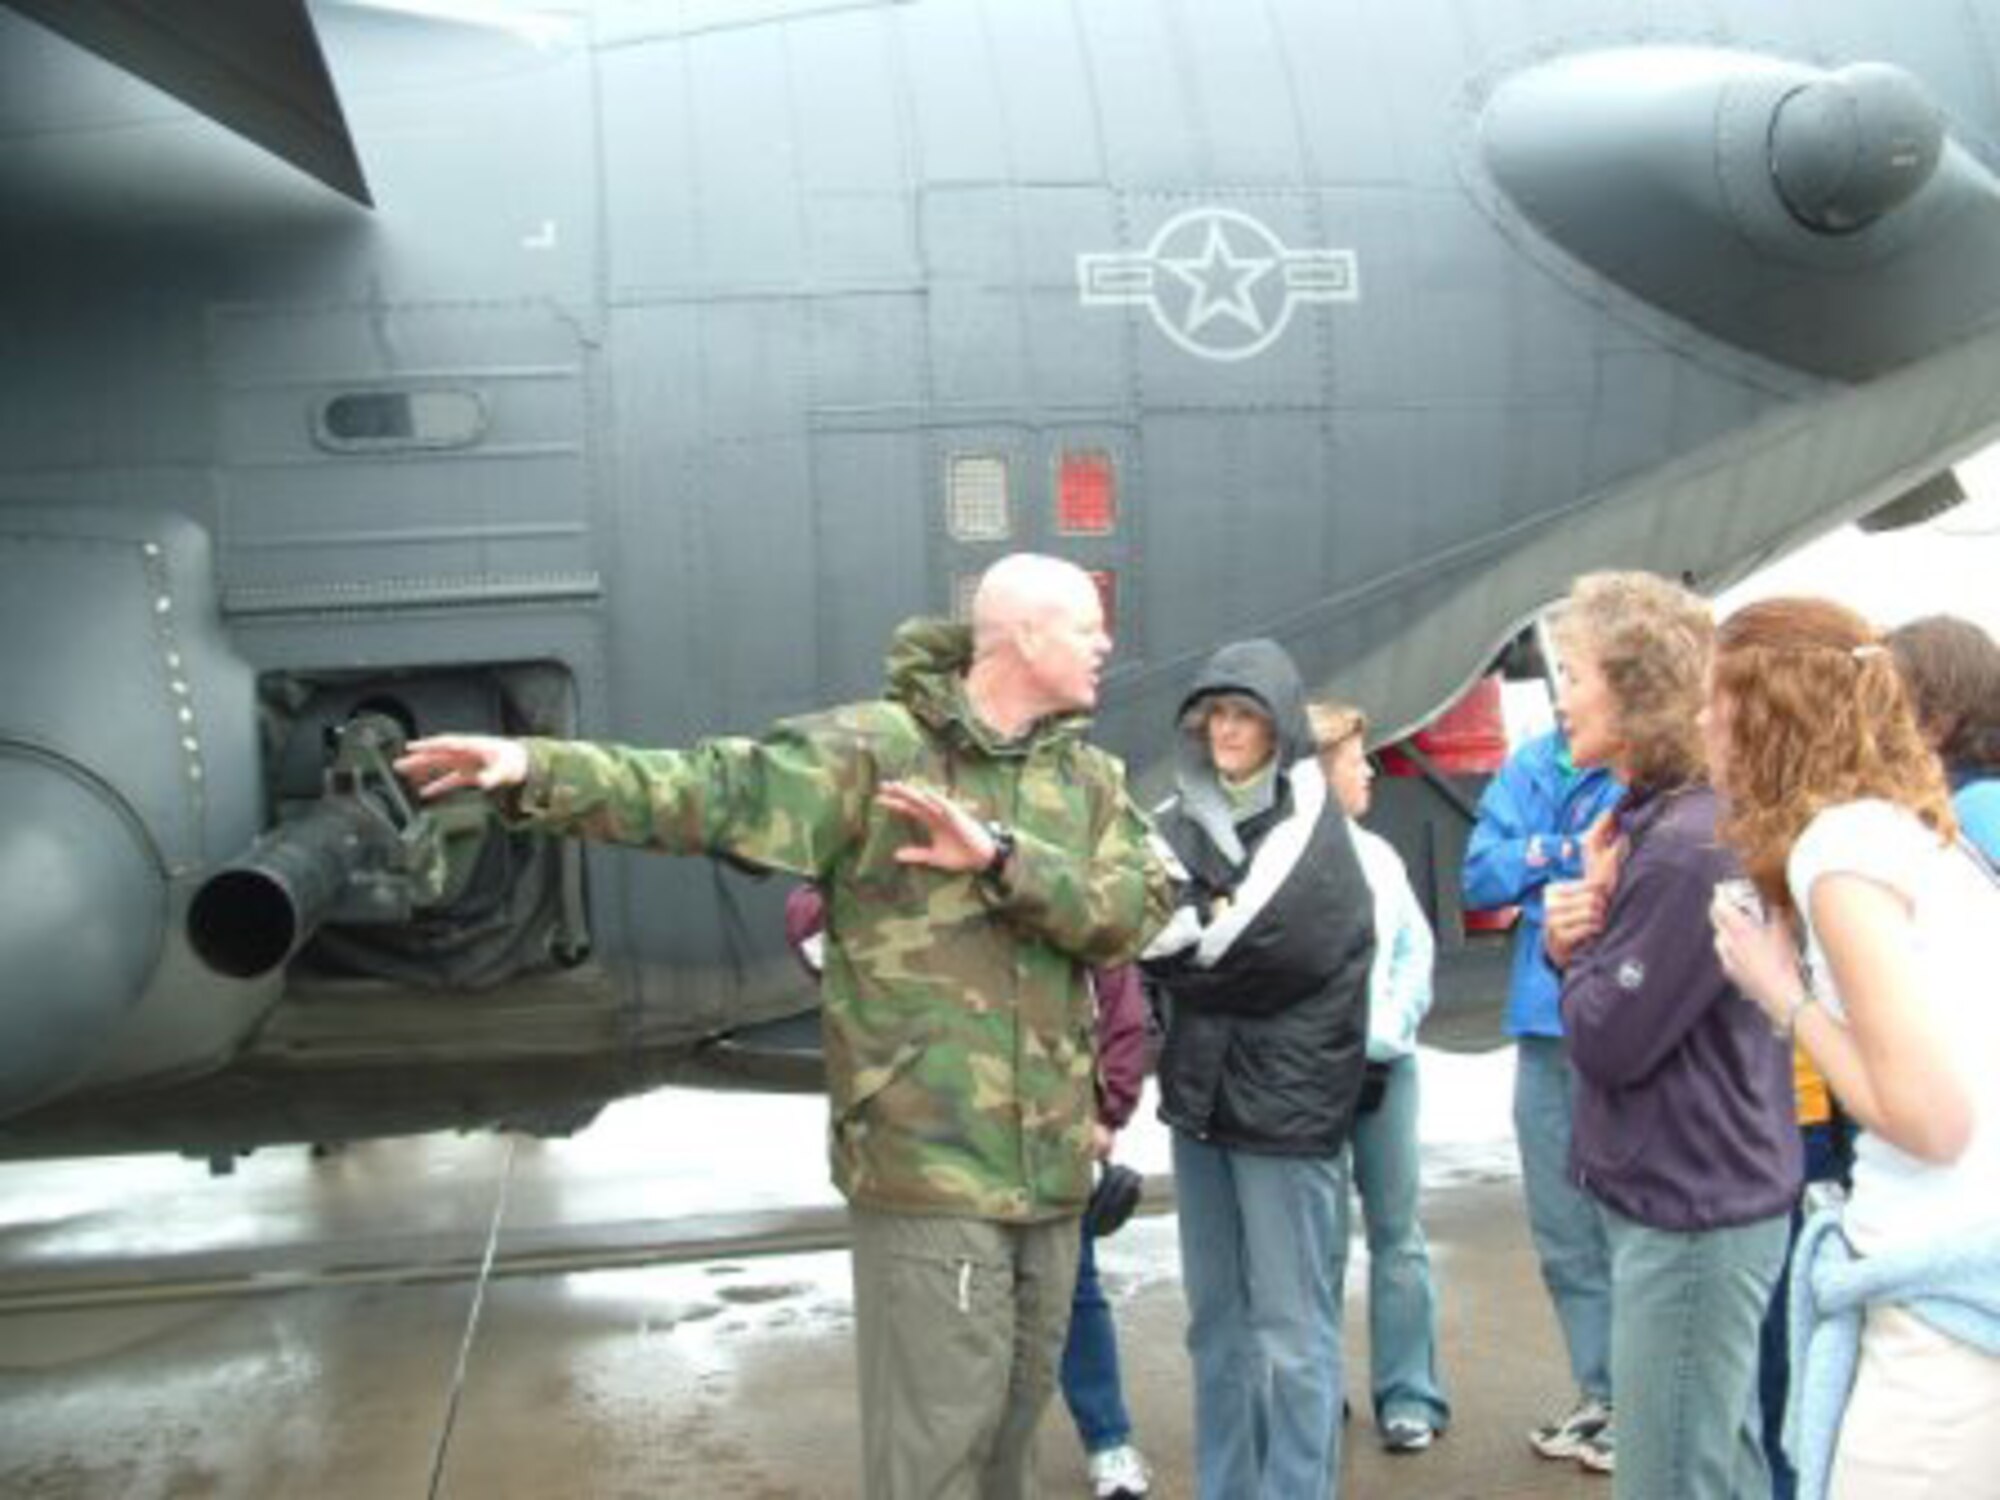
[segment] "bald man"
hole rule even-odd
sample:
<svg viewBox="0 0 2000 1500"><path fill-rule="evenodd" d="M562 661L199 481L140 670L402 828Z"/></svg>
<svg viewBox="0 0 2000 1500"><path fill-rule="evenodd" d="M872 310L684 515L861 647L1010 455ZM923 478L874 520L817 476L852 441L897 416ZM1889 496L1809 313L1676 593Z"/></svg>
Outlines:
<svg viewBox="0 0 2000 1500"><path fill-rule="evenodd" d="M850 1204L865 1492L872 1500L1033 1495L1032 1437L1054 1384L1076 1277L1080 1216L1088 1196L1095 1100L1089 967L1129 960L1166 916L1171 893L1115 759L1081 738L1111 646L1096 588L1080 569L1055 558L1017 553L991 566L974 597L972 626L913 619L894 634L885 697L783 722L759 739L713 739L684 752L451 734L415 741L396 767L427 798L465 787L494 793L524 826L685 854L721 853L811 878L828 896L823 1002L834 1182Z"/></svg>

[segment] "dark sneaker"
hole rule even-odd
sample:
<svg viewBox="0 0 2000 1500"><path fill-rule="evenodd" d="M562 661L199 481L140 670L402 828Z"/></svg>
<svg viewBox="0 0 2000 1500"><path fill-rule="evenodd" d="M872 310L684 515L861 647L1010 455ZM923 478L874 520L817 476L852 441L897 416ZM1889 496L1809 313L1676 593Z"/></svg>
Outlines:
<svg viewBox="0 0 2000 1500"><path fill-rule="evenodd" d="M1417 1453L1429 1448L1435 1439L1435 1429L1426 1421L1413 1417L1397 1417L1386 1422L1383 1427L1382 1436L1383 1447L1390 1453Z"/></svg>
<svg viewBox="0 0 2000 1500"><path fill-rule="evenodd" d="M1610 1428L1613 1410L1608 1403L1587 1395L1567 1414L1556 1420L1533 1429L1529 1435L1530 1444L1543 1457L1556 1460L1577 1459L1583 1442Z"/></svg>

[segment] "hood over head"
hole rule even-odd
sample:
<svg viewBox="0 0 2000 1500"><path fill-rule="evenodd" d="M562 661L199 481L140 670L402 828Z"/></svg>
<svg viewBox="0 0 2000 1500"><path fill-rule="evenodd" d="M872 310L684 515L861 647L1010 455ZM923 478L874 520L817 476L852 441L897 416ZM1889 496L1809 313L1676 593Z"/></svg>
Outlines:
<svg viewBox="0 0 2000 1500"><path fill-rule="evenodd" d="M1317 774L1315 744L1307 712L1304 684L1290 655L1274 641L1261 638L1227 644L1211 655L1182 701L1178 716L1181 734L1176 760L1176 782L1182 808L1232 861L1244 857L1235 823L1268 809L1275 799L1278 779L1292 775L1302 760ZM1248 802L1232 803L1222 788L1210 754L1200 707L1203 700L1223 695L1247 697L1261 706L1275 728L1273 774Z"/></svg>
<svg viewBox="0 0 2000 1500"><path fill-rule="evenodd" d="M1273 640L1260 638L1226 644L1209 657L1180 706L1179 716L1184 725L1202 699L1228 693L1252 698L1264 707L1276 730L1275 756L1280 767L1315 754L1314 740L1307 712L1307 698L1301 677L1289 654Z"/></svg>

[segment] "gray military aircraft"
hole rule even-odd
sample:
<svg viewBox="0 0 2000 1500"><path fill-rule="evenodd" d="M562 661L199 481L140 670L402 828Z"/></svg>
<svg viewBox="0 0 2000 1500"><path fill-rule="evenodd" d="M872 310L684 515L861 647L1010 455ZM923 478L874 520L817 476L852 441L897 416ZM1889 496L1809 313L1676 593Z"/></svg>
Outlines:
<svg viewBox="0 0 2000 1500"><path fill-rule="evenodd" d="M867 0L15 0L0 39L0 1151L198 1150L581 1115L604 1099L672 1077L773 1081L809 1070L784 1040L811 999L779 946L776 884L733 869L514 837L476 805L419 813L385 768L408 735L451 726L675 744L876 690L884 638L903 615L953 609L991 558L1024 546L1072 556L1099 577L1120 644L1098 732L1154 781L1189 671L1219 640L1267 634L1395 735L1426 721L1579 569L1644 565L1710 588L1849 518L1904 519L1950 500L1949 464L2000 431L2000 26L1976 1L1764 0ZM1397 824L1419 870L1448 905L1455 813Z"/></svg>

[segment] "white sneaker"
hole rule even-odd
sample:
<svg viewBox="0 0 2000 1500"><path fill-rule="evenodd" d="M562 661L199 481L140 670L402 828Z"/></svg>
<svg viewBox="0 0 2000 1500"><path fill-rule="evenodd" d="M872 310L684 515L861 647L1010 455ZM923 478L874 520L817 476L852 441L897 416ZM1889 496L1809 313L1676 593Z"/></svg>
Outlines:
<svg viewBox="0 0 2000 1500"><path fill-rule="evenodd" d="M1390 1453L1415 1453L1430 1448L1436 1436L1435 1429L1427 1422L1417 1417L1399 1416L1385 1423L1382 1430L1382 1445Z"/></svg>
<svg viewBox="0 0 2000 1500"><path fill-rule="evenodd" d="M1608 1424L1578 1444L1576 1455L1577 1463L1587 1471L1608 1475L1614 1474L1616 1466L1615 1456L1616 1446L1614 1427Z"/></svg>
<svg viewBox="0 0 2000 1500"><path fill-rule="evenodd" d="M1612 1425L1611 1406L1596 1398L1583 1395L1574 1408L1566 1414L1533 1430L1529 1436L1530 1443L1542 1456L1552 1459L1576 1459L1582 1446Z"/></svg>
<svg viewBox="0 0 2000 1500"><path fill-rule="evenodd" d="M1140 1500L1149 1493L1150 1475L1147 1466L1136 1448L1128 1443L1090 1455L1087 1462L1087 1470L1093 1489L1094 1500Z"/></svg>

